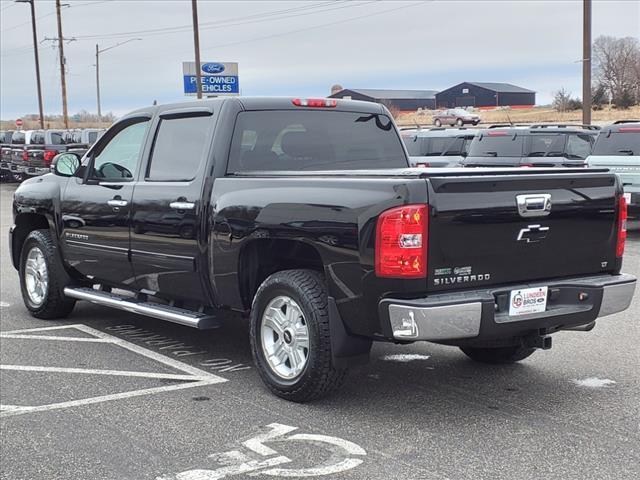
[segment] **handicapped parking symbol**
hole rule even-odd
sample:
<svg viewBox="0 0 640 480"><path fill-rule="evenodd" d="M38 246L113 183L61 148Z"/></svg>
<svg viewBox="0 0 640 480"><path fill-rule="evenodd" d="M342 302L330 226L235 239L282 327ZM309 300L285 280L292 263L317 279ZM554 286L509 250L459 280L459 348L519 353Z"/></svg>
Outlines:
<svg viewBox="0 0 640 480"><path fill-rule="evenodd" d="M244 451L236 450L213 454L208 457L218 463L218 469L195 469L157 477L156 480L219 480L233 475L244 474L251 476L263 475L285 477L304 477L321 476L335 474L352 469L363 463L362 457L366 455L366 451L355 443L335 437L316 434L295 434L286 436L298 428L276 423L267 425L268 431L255 436L243 442ZM289 442L309 442L313 444L330 450L333 454L329 462L304 468L287 468L281 466L292 462L292 460L266 445L267 441L282 443L286 449Z"/></svg>

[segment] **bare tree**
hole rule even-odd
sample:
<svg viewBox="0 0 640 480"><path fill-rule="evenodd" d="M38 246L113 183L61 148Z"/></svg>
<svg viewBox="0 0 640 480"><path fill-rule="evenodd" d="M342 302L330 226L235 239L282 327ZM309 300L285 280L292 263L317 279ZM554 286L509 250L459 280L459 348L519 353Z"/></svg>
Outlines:
<svg viewBox="0 0 640 480"><path fill-rule="evenodd" d="M562 112L569 110L569 106L571 101L571 93L563 87L561 89L554 93L552 104L553 108L557 111Z"/></svg>
<svg viewBox="0 0 640 480"><path fill-rule="evenodd" d="M600 36L594 41L593 51L596 81L604 86L615 104L621 102L623 98L627 99L631 96L636 103L640 101L640 42L637 38L629 37L618 38L607 36Z"/></svg>

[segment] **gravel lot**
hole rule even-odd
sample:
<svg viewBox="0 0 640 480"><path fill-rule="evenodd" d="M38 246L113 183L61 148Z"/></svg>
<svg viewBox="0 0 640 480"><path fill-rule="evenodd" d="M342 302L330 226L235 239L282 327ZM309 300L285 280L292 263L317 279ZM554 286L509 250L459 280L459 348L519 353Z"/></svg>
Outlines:
<svg viewBox="0 0 640 480"><path fill-rule="evenodd" d="M290 404L267 393L251 363L246 322L231 316L220 329L203 333L188 328L80 302L67 321L42 321L30 318L22 304L17 276L9 260L7 234L11 219L11 197L16 185L0 185L1 235L0 379L1 479L159 479L206 480L324 474L318 478L361 479L637 479L640 475L640 328L640 293L628 311L601 320L592 332L564 332L554 336L554 349L537 353L517 366L495 367L474 364L455 348L422 343L406 346L375 344L370 365L353 370L344 389L328 399L307 405ZM640 276L640 234L629 235L624 271Z"/></svg>

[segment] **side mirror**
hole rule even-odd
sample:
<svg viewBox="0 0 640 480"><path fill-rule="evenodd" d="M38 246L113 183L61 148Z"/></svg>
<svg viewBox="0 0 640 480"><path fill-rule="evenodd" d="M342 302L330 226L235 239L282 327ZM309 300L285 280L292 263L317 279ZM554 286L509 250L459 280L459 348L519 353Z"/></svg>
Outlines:
<svg viewBox="0 0 640 480"><path fill-rule="evenodd" d="M80 167L81 163L77 155L70 153L62 153L55 156L52 161L52 167L55 174L61 176L66 177L70 177L74 176Z"/></svg>

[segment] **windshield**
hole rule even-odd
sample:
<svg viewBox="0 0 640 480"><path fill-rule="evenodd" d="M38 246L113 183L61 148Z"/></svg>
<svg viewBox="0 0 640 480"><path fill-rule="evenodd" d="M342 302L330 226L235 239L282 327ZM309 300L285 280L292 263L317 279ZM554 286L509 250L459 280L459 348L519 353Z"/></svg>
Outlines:
<svg viewBox="0 0 640 480"><path fill-rule="evenodd" d="M399 137L390 118L385 115L334 111L302 111L253 111L243 112L238 115L234 132L228 167L229 172L260 170L327 170L401 168L409 166Z"/></svg>
<svg viewBox="0 0 640 480"><path fill-rule="evenodd" d="M620 156L629 155L640 156L640 131L636 132L611 133L610 136L603 132L598 138L594 147L592 155L601 156Z"/></svg>
<svg viewBox="0 0 640 480"><path fill-rule="evenodd" d="M523 141L524 137L518 135L510 134L498 135L494 134L492 135L480 135L473 140L469 149L468 155L471 157L522 157Z"/></svg>

